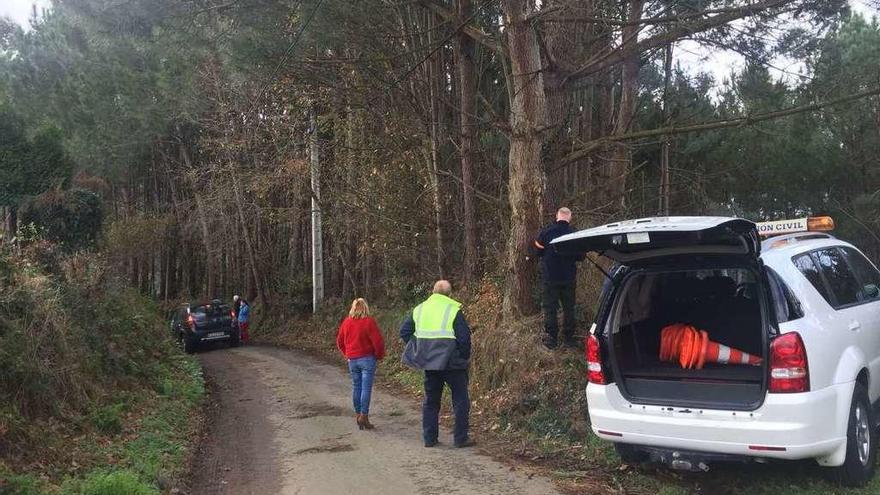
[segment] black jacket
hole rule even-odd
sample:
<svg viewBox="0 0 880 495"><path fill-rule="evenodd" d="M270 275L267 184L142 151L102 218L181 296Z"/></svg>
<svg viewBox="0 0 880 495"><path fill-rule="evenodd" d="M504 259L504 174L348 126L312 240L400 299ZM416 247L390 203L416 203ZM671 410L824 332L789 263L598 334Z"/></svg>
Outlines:
<svg viewBox="0 0 880 495"><path fill-rule="evenodd" d="M538 235L533 244L536 254L543 260L543 278L545 283L564 283L576 281L576 262L584 259L584 255L566 255L558 253L550 244L553 239L576 231L568 222L561 220L544 228Z"/></svg>

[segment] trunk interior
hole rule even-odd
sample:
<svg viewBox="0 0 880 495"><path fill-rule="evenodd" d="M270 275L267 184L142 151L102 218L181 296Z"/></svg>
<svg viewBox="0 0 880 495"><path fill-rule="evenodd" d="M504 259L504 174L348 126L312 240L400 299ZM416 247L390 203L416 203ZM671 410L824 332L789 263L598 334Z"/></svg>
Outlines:
<svg viewBox="0 0 880 495"><path fill-rule="evenodd" d="M766 333L759 295L760 291L755 272L741 268L717 270L700 270L638 273L627 279L614 307L611 317L612 331L611 346L622 391L634 403L724 409L751 410L761 405L765 392L766 366L708 363L701 369L683 369L678 362L660 361L660 331L669 324L682 323L707 332L710 340L761 358L765 358Z"/></svg>

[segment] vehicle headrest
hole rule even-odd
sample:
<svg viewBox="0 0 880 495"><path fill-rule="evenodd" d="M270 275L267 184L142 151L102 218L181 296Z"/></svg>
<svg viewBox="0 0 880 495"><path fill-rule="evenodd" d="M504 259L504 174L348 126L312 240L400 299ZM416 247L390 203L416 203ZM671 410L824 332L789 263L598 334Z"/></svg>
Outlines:
<svg viewBox="0 0 880 495"><path fill-rule="evenodd" d="M725 276L715 276L707 278L700 284L708 297L734 297L736 290L736 283L732 278Z"/></svg>
<svg viewBox="0 0 880 495"><path fill-rule="evenodd" d="M669 290L663 293L664 297L671 301L690 301L699 298L704 292L701 279L688 277L684 272L669 274L667 280Z"/></svg>

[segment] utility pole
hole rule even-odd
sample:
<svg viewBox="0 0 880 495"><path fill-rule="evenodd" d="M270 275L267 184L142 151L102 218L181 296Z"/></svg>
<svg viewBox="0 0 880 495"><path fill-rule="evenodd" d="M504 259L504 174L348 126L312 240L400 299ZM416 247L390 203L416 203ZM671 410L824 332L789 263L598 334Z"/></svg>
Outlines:
<svg viewBox="0 0 880 495"><path fill-rule="evenodd" d="M659 191L659 214L663 216L669 216L670 185L669 162L670 136L664 135L661 150L660 184ZM670 81L672 69L672 63L673 45L670 43L666 46L664 64L664 85L662 111L663 111L664 126L671 126L671 115L668 102Z"/></svg>
<svg viewBox="0 0 880 495"><path fill-rule="evenodd" d="M323 264L322 231L320 201L320 156L316 105L312 104L310 111L310 161L311 183L312 255L313 310L313 314L318 311L322 302L324 293Z"/></svg>

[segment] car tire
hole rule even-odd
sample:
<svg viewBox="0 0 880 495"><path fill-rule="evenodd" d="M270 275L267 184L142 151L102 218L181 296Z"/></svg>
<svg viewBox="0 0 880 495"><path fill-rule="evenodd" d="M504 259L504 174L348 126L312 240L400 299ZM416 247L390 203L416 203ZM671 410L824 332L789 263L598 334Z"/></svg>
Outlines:
<svg viewBox="0 0 880 495"><path fill-rule="evenodd" d="M231 337L229 343L230 347L240 347L241 345L241 335L239 330L236 330L232 332Z"/></svg>
<svg viewBox="0 0 880 495"><path fill-rule="evenodd" d="M646 452L633 445L620 443L615 443L614 447L618 455L624 463L631 464L638 464L646 461L648 457Z"/></svg>
<svg viewBox="0 0 880 495"><path fill-rule="evenodd" d="M860 383L856 383L849 415L847 429L847 435L846 458L844 464L836 469L837 480L843 485L851 487L860 487L865 485L874 477L877 453L877 431L874 425L874 419L866 387Z"/></svg>
<svg viewBox="0 0 880 495"><path fill-rule="evenodd" d="M197 347L197 343L194 339L183 336L183 348L186 354L192 354L196 352Z"/></svg>

